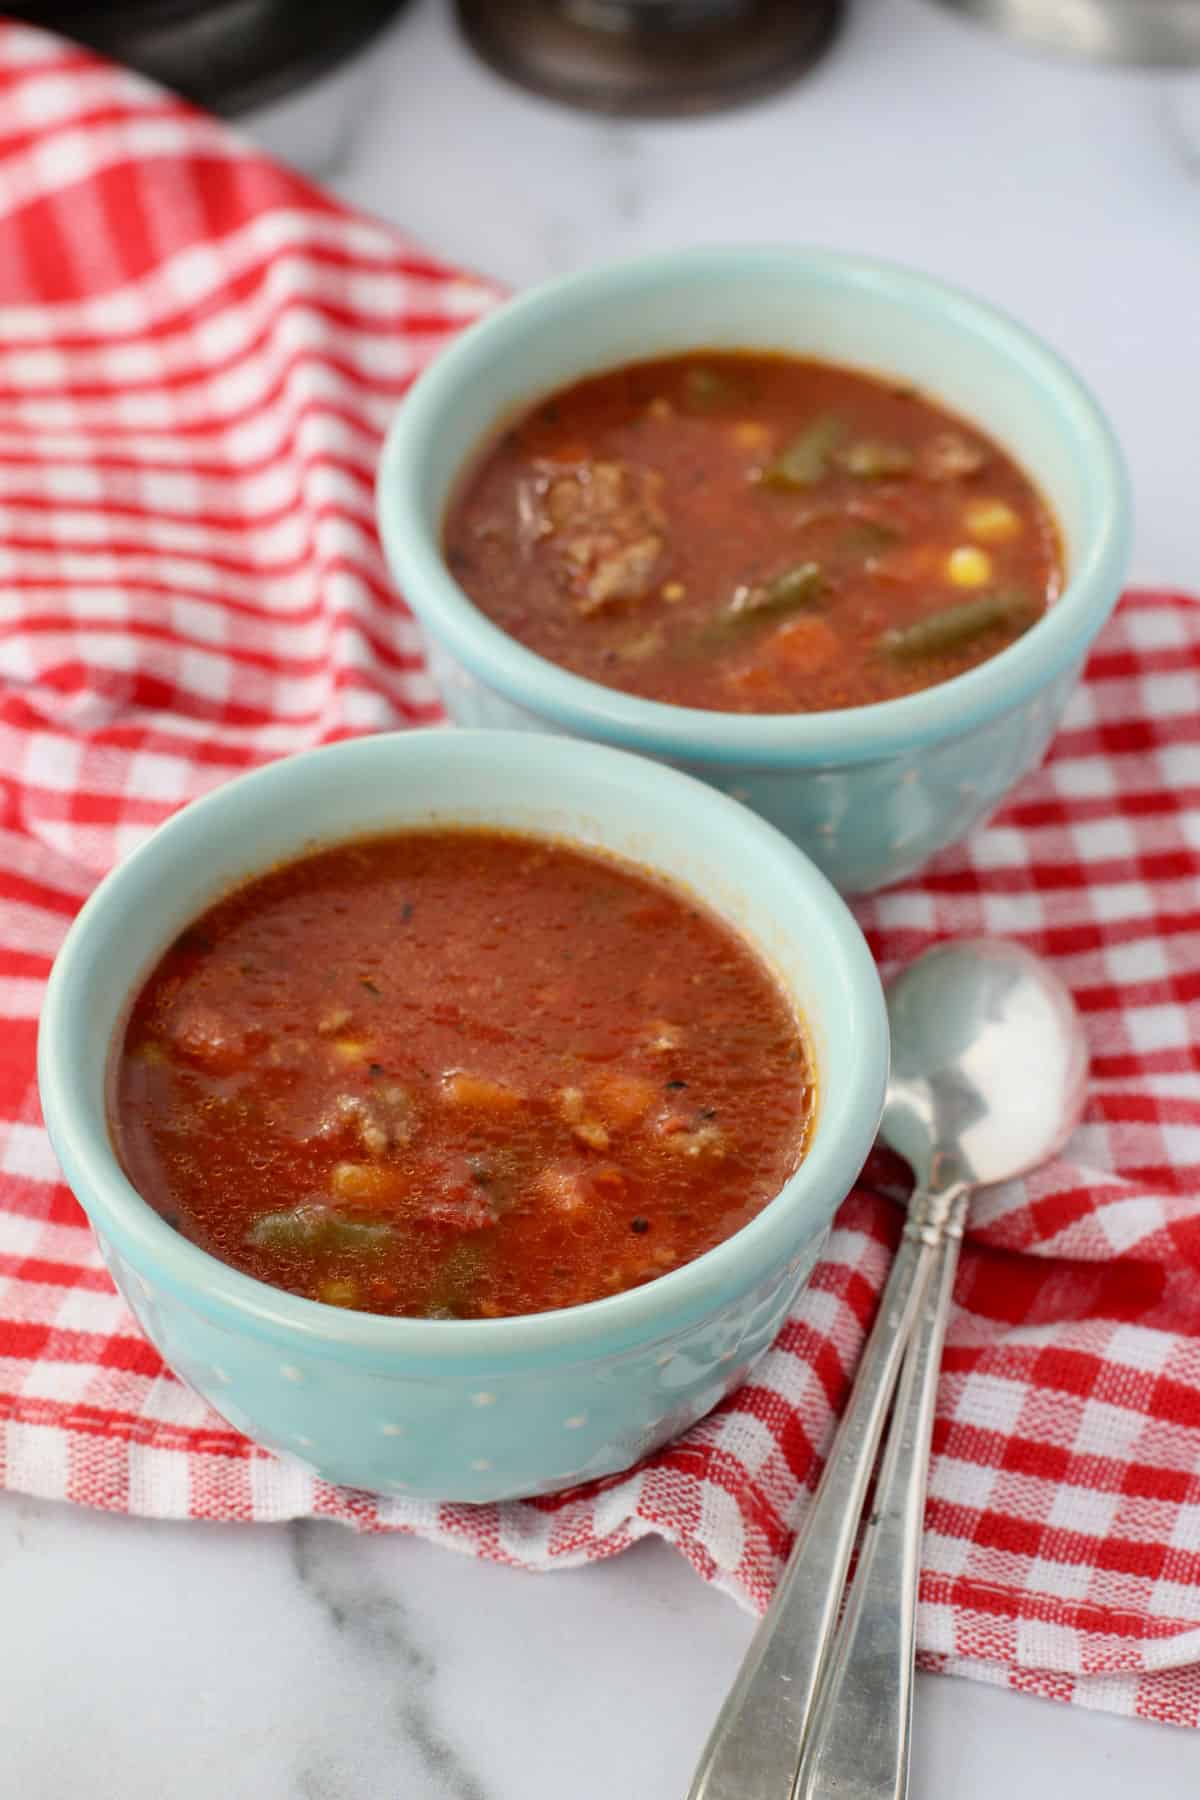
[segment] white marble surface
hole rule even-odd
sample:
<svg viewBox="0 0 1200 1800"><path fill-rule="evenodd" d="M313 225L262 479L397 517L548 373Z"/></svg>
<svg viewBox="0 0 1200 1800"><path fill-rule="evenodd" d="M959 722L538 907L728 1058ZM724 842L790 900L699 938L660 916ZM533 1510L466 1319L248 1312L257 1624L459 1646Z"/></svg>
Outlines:
<svg viewBox="0 0 1200 1800"><path fill-rule="evenodd" d="M665 1551L644 1547L591 1570L537 1577L472 1562L406 1539L357 1537L327 1522L264 1529L157 1524L81 1514L10 1498L0 1512L0 1793L11 1800L464 1800L682 1800L699 1746L748 1639L752 1623ZM1087 1714L964 1682L923 1678L918 1685L912 1800L1185 1800L1200 1784L1200 1740L1184 1733Z"/></svg>
<svg viewBox="0 0 1200 1800"><path fill-rule="evenodd" d="M1200 77L1103 71L1032 57L914 0L860 0L835 54L792 93L735 115L665 126L607 124L523 97L477 66L455 40L441 0L418 0L365 59L312 94L250 122L260 139L322 173L349 198L403 224L436 248L519 284L621 252L722 237L806 239L914 261L995 297L1070 354L1110 408L1130 456L1140 514L1135 578L1200 587L1195 494L1200 399ZM0 1510L0 1797L39 1800L573 1800L677 1800L752 1625L663 1548L647 1547L589 1571L536 1578L479 1565L400 1538L361 1539L330 1525L256 1529L147 1524L5 1498ZM922 1679L917 1699L913 1800L1183 1799L1200 1791L1200 1736L1085 1713L954 1680Z"/></svg>

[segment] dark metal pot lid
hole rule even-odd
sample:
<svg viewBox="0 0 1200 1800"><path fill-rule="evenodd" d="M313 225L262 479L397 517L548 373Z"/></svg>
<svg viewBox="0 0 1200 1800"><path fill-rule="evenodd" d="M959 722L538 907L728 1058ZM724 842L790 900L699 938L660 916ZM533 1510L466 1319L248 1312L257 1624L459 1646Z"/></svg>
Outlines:
<svg viewBox="0 0 1200 1800"><path fill-rule="evenodd" d="M458 18L465 37L480 56L499 73L533 91L565 103L615 115L655 117L699 113L736 105L781 87L813 64L831 42L842 11L841 0L457 0Z"/></svg>
<svg viewBox="0 0 1200 1800"><path fill-rule="evenodd" d="M230 115L273 101L314 79L356 51L399 10L404 0L18 0L7 8L11 14L83 44L154 79L213 112Z"/></svg>

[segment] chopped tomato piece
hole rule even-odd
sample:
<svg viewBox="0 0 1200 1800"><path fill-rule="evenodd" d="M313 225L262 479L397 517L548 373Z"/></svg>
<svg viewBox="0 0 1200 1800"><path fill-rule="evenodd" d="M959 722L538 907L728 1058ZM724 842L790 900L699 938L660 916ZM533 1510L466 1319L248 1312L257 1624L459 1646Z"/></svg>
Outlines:
<svg viewBox="0 0 1200 1800"><path fill-rule="evenodd" d="M175 1024L173 1038L177 1053L185 1059L201 1065L215 1074L235 1073L247 1065L248 1057L245 1032L227 1023L215 1010L200 1006L186 1008Z"/></svg>
<svg viewBox="0 0 1200 1800"><path fill-rule="evenodd" d="M835 631L825 619L817 616L801 616L781 626L769 639L762 652L764 659L782 662L790 671L802 673L816 672L834 660L838 654L839 644Z"/></svg>

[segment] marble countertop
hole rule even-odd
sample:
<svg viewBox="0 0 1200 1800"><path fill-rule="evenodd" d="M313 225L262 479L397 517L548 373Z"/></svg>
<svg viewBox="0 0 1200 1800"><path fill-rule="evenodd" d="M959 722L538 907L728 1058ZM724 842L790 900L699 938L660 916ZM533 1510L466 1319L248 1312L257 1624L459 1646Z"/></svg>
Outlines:
<svg viewBox="0 0 1200 1800"><path fill-rule="evenodd" d="M1129 455L1139 510L1135 579L1200 588L1194 497L1200 391L1200 75L1098 70L1024 53L918 0L859 0L833 54L791 92L743 111L679 124L617 124L563 111L502 85L457 43L442 0L414 0L388 34L347 70L247 124L258 140L321 176L350 200L402 224L436 250L521 285L601 257L719 238L805 240L911 261L987 294L1038 329L1077 363L1110 411ZM753 1624L662 1546L646 1546L586 1571L535 1577L484 1566L400 1537L363 1539L328 1524L252 1528L149 1524L4 1497L0 1512L0 1796L26 1800L468 1800L678 1800ZM1200 1736L1069 1709L956 1680L920 1679L915 1724L913 1800L1057 1800L1062 1793L1097 1800L1182 1800L1200 1790Z"/></svg>

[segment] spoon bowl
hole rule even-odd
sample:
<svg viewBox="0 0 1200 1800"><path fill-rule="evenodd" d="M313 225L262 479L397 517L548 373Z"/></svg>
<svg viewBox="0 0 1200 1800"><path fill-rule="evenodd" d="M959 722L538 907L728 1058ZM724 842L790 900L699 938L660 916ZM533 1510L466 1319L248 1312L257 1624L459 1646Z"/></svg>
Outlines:
<svg viewBox="0 0 1200 1800"><path fill-rule="evenodd" d="M979 939L953 942L932 949L901 971L887 988L892 1064L881 1130L885 1142L908 1162L919 1186L935 1188L959 1180L973 1188L1014 1178L1046 1162L1061 1149L1081 1117L1087 1090L1088 1053L1081 1020L1068 990L1047 963L1020 945L1006 941Z"/></svg>

